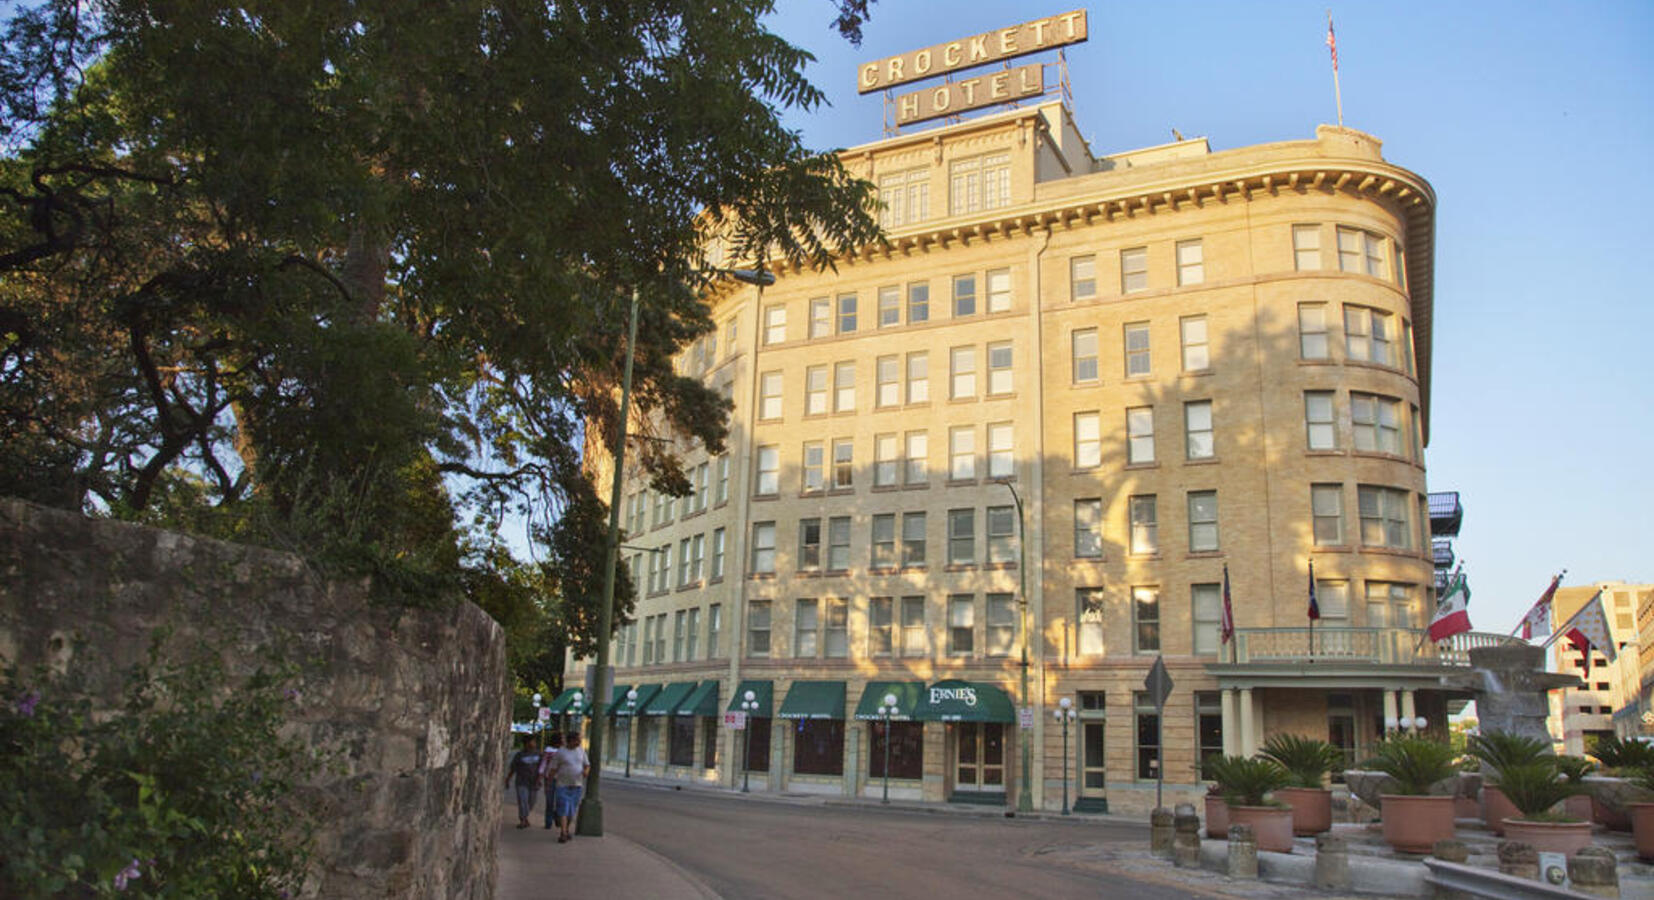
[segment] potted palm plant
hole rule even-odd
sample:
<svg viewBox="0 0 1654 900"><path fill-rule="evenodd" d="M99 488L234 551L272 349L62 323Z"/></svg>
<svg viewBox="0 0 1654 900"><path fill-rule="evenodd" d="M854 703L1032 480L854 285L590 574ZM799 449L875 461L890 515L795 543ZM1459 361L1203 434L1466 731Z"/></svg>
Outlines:
<svg viewBox="0 0 1654 900"><path fill-rule="evenodd" d="M1654 801L1632 801L1627 804L1632 826L1637 854L1642 860L1654 862ZM1654 794L1654 768L1644 768L1629 771L1629 779L1634 786Z"/></svg>
<svg viewBox="0 0 1654 900"><path fill-rule="evenodd" d="M1518 810L1505 795L1500 786L1502 771L1509 766L1531 764L1551 755L1549 744L1541 739L1499 730L1491 730L1480 734L1470 736L1467 743L1467 752L1481 762L1484 781L1481 797L1481 812L1484 823L1496 835L1505 835L1503 821L1518 815Z"/></svg>
<svg viewBox="0 0 1654 900"><path fill-rule="evenodd" d="M1271 736L1262 750L1263 755L1279 764L1289 774L1289 784L1275 791L1275 797L1292 808L1293 834L1304 836L1328 831L1331 827L1331 790L1323 786L1326 775L1343 762L1342 752L1323 740L1282 733Z"/></svg>
<svg viewBox="0 0 1654 900"><path fill-rule="evenodd" d="M1642 788L1630 776L1640 769L1654 768L1654 746L1635 739L1625 739L1612 735L1598 736L1590 745L1589 754L1601 765L1601 775L1586 777L1585 782L1590 785L1594 820L1614 830L1628 831L1632 828L1629 803L1654 801L1654 790Z"/></svg>
<svg viewBox="0 0 1654 900"><path fill-rule="evenodd" d="M1392 736L1376 745L1374 756L1363 764L1364 768L1383 773L1393 779L1393 793L1385 793L1380 796L1383 831L1386 841L1397 851L1427 854L1438 840L1450 839L1454 832L1454 801L1450 792L1441 789L1448 785L1456 785L1455 752L1450 744L1413 736Z"/></svg>
<svg viewBox="0 0 1654 900"><path fill-rule="evenodd" d="M1509 764L1500 773L1502 792L1520 813L1503 821L1505 832L1511 840L1527 843L1540 852L1560 852L1570 856L1591 843L1591 823L1568 816L1554 808L1583 789L1563 778L1553 757L1542 757L1533 761Z"/></svg>
<svg viewBox="0 0 1654 900"><path fill-rule="evenodd" d="M1221 784L1226 757L1215 753L1207 756L1202 763L1202 777L1212 782L1204 799L1204 806L1207 837L1214 839L1226 839L1229 819L1228 808L1223 796Z"/></svg>
<svg viewBox="0 0 1654 900"><path fill-rule="evenodd" d="M1289 783L1288 772L1274 761L1269 759L1229 756L1224 758L1212 769L1228 809L1229 825L1247 824L1253 827L1259 851L1292 852L1292 809L1274 798L1272 794Z"/></svg>

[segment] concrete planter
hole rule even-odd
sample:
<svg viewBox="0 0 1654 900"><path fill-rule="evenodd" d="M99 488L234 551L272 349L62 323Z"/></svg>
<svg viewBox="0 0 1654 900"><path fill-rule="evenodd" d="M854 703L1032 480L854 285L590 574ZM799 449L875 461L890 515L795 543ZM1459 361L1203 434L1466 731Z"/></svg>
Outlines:
<svg viewBox="0 0 1654 900"><path fill-rule="evenodd" d="M1591 797L1585 794L1568 797L1564 802L1563 809L1567 816L1587 822L1594 822L1594 814Z"/></svg>
<svg viewBox="0 0 1654 900"><path fill-rule="evenodd" d="M1631 831L1630 803L1654 801L1654 794L1637 786L1624 778L1605 776L1586 776L1584 782L1590 787L1594 821L1616 831Z"/></svg>
<svg viewBox="0 0 1654 900"><path fill-rule="evenodd" d="M1204 799L1207 838L1216 839L1226 839L1230 818L1228 805L1221 795L1208 793Z"/></svg>
<svg viewBox="0 0 1654 900"><path fill-rule="evenodd" d="M1500 788L1494 785L1485 785L1481 795L1481 812L1484 823L1495 835L1504 836L1506 833L1504 824L1505 820L1518 817L1522 814L1505 795Z"/></svg>
<svg viewBox="0 0 1654 900"><path fill-rule="evenodd" d="M1290 853L1293 846L1293 816L1291 808L1268 806L1229 806L1229 825L1247 824L1252 827L1256 836L1257 850Z"/></svg>
<svg viewBox="0 0 1654 900"><path fill-rule="evenodd" d="M1654 863L1654 802L1632 802L1629 806L1638 858Z"/></svg>
<svg viewBox="0 0 1654 900"><path fill-rule="evenodd" d="M1397 851L1427 855L1438 840L1452 839L1454 832L1454 801L1452 796L1420 796L1385 794L1381 796L1382 827L1385 840Z"/></svg>
<svg viewBox="0 0 1654 900"><path fill-rule="evenodd" d="M1332 792L1326 789L1290 787L1275 790L1275 797L1291 808L1293 833L1301 837L1329 831L1331 827L1331 806Z"/></svg>
<svg viewBox="0 0 1654 900"><path fill-rule="evenodd" d="M1535 822L1512 817L1503 820L1504 833L1509 840L1530 844L1539 852L1558 852L1571 856L1591 843L1592 827L1591 822Z"/></svg>

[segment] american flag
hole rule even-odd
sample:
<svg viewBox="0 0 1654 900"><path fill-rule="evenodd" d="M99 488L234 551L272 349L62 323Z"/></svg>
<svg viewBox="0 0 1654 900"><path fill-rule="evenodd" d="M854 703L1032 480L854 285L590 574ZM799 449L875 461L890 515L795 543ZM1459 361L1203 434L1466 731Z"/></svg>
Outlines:
<svg viewBox="0 0 1654 900"><path fill-rule="evenodd" d="M1312 623L1321 618L1316 592L1316 585L1313 568L1313 561L1309 562L1308 597L1308 618Z"/></svg>
<svg viewBox="0 0 1654 900"><path fill-rule="evenodd" d="M1223 583L1222 606L1220 627L1221 643L1227 643L1234 638L1235 630L1231 599L1229 575L1226 564L1223 571L1224 577Z"/></svg>
<svg viewBox="0 0 1654 900"><path fill-rule="evenodd" d="M1338 57L1334 30L1332 21L1329 11L1328 18L1328 25L1327 34L1325 42L1330 49L1332 65L1336 73L1338 66Z"/></svg>

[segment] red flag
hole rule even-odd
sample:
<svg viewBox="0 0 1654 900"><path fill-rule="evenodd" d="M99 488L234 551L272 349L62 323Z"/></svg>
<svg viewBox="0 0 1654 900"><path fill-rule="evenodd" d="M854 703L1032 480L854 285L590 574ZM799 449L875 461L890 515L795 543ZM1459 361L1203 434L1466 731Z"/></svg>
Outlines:
<svg viewBox="0 0 1654 900"><path fill-rule="evenodd" d="M1548 587L1520 622L1518 628L1524 641L1531 639L1537 627L1542 636L1549 633L1552 600L1559 585L1562 574L1558 573Z"/></svg>
<svg viewBox="0 0 1654 900"><path fill-rule="evenodd" d="M1221 643L1227 643L1234 639L1235 629L1231 598L1229 574L1225 563L1224 573L1221 620L1220 627Z"/></svg>
<svg viewBox="0 0 1654 900"><path fill-rule="evenodd" d="M1327 35L1325 42L1330 51L1332 65L1336 73L1338 67L1338 57L1334 30L1332 21L1329 11Z"/></svg>

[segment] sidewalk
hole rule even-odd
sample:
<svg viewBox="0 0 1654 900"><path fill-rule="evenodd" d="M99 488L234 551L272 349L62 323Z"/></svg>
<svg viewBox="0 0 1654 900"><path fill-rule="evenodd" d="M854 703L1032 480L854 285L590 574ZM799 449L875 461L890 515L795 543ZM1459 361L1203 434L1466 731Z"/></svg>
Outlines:
<svg viewBox="0 0 1654 900"><path fill-rule="evenodd" d="M630 897L669 900L714 900L719 896L672 862L620 835L609 833L600 838L578 837L566 844L558 844L555 830L543 829L543 805L537 804L529 829L518 829L515 795L505 800L498 849L498 900L537 900L566 897L571 898Z"/></svg>

